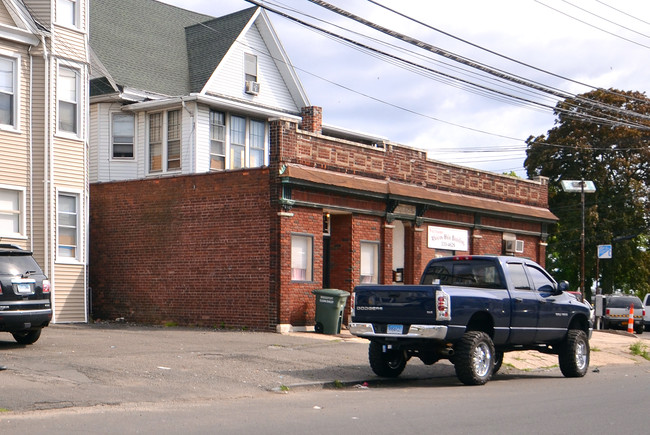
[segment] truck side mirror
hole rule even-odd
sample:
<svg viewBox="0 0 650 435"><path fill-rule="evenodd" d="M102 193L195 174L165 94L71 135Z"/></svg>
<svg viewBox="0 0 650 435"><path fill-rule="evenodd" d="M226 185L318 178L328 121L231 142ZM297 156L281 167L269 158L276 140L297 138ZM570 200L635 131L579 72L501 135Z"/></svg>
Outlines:
<svg viewBox="0 0 650 435"><path fill-rule="evenodd" d="M568 282L569 281L563 280L558 285L557 293L559 294L565 291L568 291L570 287L570 286Z"/></svg>

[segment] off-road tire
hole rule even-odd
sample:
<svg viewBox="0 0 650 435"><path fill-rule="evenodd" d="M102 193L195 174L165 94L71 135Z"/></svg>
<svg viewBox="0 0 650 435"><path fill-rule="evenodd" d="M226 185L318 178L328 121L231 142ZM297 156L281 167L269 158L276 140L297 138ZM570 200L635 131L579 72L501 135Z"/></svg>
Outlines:
<svg viewBox="0 0 650 435"><path fill-rule="evenodd" d="M459 380L466 385L483 385L492 377L495 359L495 349L492 340L486 333L479 331L470 331L465 333L461 339L456 345L453 361L456 374Z"/></svg>
<svg viewBox="0 0 650 435"><path fill-rule="evenodd" d="M562 374L566 377L583 377L587 372L589 366L590 354L589 342L584 331L576 329L570 329L566 337L559 350L558 356L559 364Z"/></svg>
<svg viewBox="0 0 650 435"><path fill-rule="evenodd" d="M496 374L500 369L502 365L504 356L504 352L503 351L495 350L494 355L494 364L492 372L492 375Z"/></svg>
<svg viewBox="0 0 650 435"><path fill-rule="evenodd" d="M397 377L402 373L406 365L407 361L404 351L400 350L391 349L386 352L383 352L383 346L379 343L371 341L369 345L369 359L370 365L374 373L379 376L382 377L392 378Z"/></svg>
<svg viewBox="0 0 650 435"><path fill-rule="evenodd" d="M35 343L39 338L41 334L41 328L37 328L39 329L25 330L12 333L13 336L17 343L21 344L28 345Z"/></svg>

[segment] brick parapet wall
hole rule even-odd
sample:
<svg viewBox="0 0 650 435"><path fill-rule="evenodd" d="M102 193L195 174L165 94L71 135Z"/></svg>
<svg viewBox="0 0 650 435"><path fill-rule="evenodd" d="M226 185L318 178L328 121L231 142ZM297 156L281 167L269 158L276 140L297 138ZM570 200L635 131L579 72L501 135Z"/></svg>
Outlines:
<svg viewBox="0 0 650 435"><path fill-rule="evenodd" d="M282 148L277 150L276 155L279 163L295 163L329 170L374 178L395 180L436 189L540 207L548 207L546 182L526 180L516 178L444 163L427 158L426 152L405 146L391 143L375 146L368 145L327 136L321 134L299 129L297 123L287 120L277 120L272 123L272 131L277 131L282 140Z"/></svg>
<svg viewBox="0 0 650 435"><path fill-rule="evenodd" d="M268 273L271 260L269 169L250 170L113 183L91 184L90 189L90 283L93 299L93 317L103 319L124 318L128 321L153 324L172 322L185 325L244 327L259 330L273 330L276 322L276 295Z"/></svg>

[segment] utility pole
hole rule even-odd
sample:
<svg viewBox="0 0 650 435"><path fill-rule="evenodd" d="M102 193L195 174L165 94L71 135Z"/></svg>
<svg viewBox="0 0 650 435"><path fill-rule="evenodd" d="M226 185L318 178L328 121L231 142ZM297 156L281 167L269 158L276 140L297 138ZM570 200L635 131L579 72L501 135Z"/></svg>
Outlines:
<svg viewBox="0 0 650 435"><path fill-rule="evenodd" d="M562 180L561 183L562 189L566 192L576 193L580 191L581 197L581 254L580 277L580 291L583 297L585 296L585 193L594 193L596 189L593 181L587 181L583 178L580 180Z"/></svg>

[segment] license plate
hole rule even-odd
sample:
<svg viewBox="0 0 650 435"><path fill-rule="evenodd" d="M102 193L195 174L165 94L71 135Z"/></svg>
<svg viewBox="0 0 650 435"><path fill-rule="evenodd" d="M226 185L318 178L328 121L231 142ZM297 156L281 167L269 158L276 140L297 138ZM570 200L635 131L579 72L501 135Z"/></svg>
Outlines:
<svg viewBox="0 0 650 435"><path fill-rule="evenodd" d="M31 293L31 285L27 283L20 283L18 284L17 285L17 289L19 293Z"/></svg>
<svg viewBox="0 0 650 435"><path fill-rule="evenodd" d="M390 334L402 334L403 328L403 326L402 325L390 324L387 327L387 333Z"/></svg>

